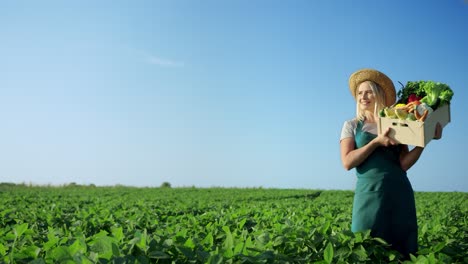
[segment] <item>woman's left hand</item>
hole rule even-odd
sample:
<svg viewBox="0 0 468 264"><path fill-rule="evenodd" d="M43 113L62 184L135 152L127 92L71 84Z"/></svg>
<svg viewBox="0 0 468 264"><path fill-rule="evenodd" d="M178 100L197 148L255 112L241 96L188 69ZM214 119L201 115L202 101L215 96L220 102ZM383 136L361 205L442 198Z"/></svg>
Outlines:
<svg viewBox="0 0 468 264"><path fill-rule="evenodd" d="M435 130L434 139L438 140L439 139L442 137L442 129L443 131L441 124L438 122L436 125Z"/></svg>

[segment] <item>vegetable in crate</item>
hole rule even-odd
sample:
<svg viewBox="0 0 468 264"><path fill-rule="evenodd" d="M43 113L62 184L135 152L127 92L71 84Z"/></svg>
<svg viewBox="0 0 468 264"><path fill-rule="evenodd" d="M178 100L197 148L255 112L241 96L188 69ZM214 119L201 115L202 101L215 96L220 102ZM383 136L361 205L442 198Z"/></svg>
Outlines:
<svg viewBox="0 0 468 264"><path fill-rule="evenodd" d="M422 84L421 87L424 91L426 95L420 101L427 104L434 110L441 106L449 103L453 95L453 92L448 85L439 82L427 81Z"/></svg>
<svg viewBox="0 0 468 264"><path fill-rule="evenodd" d="M405 109L401 108L395 108L395 113L398 118L402 120L405 120L407 118L408 114L408 113Z"/></svg>
<svg viewBox="0 0 468 264"><path fill-rule="evenodd" d="M397 92L397 98L399 98L397 102L406 104L411 102L420 100L421 99L425 96L425 92L421 89L420 90L420 85L421 81L408 81L406 85L404 86L400 83L402 85L402 89Z"/></svg>
<svg viewBox="0 0 468 264"><path fill-rule="evenodd" d="M398 103L409 103L415 101L420 101L421 103L425 103L429 106L434 110L443 105L449 104L454 94L450 87L446 84L438 82L430 81L408 81L406 85L402 87L402 89L397 92Z"/></svg>
<svg viewBox="0 0 468 264"><path fill-rule="evenodd" d="M429 114L433 112L433 108L429 106L429 105L425 103L422 103L418 105L415 110L421 115L427 110Z"/></svg>
<svg viewBox="0 0 468 264"><path fill-rule="evenodd" d="M421 103L418 101L414 101L407 104L398 104L392 107L386 107L379 112L379 117L387 117L393 119L407 120L414 121L419 121L424 122L428 115L432 113L433 109L425 103Z"/></svg>
<svg viewBox="0 0 468 264"><path fill-rule="evenodd" d="M416 121L417 120L414 114L415 113L408 113L408 115L406 119L407 120L412 121Z"/></svg>

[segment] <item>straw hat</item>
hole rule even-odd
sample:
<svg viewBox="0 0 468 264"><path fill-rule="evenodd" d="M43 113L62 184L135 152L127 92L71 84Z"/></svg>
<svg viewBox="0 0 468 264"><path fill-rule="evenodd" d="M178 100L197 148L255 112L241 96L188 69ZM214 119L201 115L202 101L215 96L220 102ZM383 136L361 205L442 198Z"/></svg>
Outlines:
<svg viewBox="0 0 468 264"><path fill-rule="evenodd" d="M390 106L395 103L396 97L396 93L394 85L391 79L383 73L373 69L362 69L355 72L350 76L349 81L349 87L352 95L356 100L356 94L357 88L362 82L367 81L372 81L376 83L381 87L385 94L386 106Z"/></svg>

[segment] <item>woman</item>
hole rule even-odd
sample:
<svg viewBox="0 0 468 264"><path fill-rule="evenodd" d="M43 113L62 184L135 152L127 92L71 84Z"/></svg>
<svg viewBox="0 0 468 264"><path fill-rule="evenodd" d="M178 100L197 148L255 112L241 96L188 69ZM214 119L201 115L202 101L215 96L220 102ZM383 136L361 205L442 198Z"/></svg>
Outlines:
<svg viewBox="0 0 468 264"><path fill-rule="evenodd" d="M415 203L413 190L405 172L412 167L419 158L423 151L423 147L415 147L410 152L408 146L399 144L388 136L390 128L377 136L377 130L378 112L385 107L394 104L396 97L395 89L392 81L383 73L373 69L363 69L351 74L349 81L349 88L357 103L357 117L345 122L342 131L340 141L341 158L344 168L348 170L356 168L357 178L352 216L352 231L356 232L371 229L371 236L383 238L406 257L417 252L417 224ZM434 138L441 138L442 128L438 123Z"/></svg>

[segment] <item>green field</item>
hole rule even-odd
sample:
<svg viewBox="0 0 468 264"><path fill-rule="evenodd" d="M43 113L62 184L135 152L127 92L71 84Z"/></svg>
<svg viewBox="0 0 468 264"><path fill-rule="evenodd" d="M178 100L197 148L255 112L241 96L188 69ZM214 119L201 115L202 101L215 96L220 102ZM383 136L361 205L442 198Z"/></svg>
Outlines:
<svg viewBox="0 0 468 264"><path fill-rule="evenodd" d="M73 186L69 187L34 187L1 185L0 190L0 263L385 263L401 261L400 256L382 240L371 238L367 232L353 234L350 230L353 191L294 190L253 188L249 189L223 188L149 188ZM468 193L433 193L417 192L416 196L418 215L420 251L410 262L425 263L468 263Z"/></svg>

